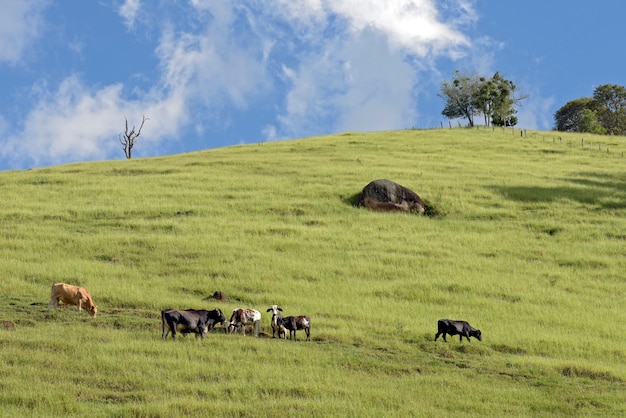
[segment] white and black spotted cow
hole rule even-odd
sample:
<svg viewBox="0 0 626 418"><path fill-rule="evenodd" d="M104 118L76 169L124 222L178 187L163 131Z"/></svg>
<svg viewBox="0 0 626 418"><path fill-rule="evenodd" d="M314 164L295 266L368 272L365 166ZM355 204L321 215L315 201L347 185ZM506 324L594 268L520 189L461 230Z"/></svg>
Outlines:
<svg viewBox="0 0 626 418"><path fill-rule="evenodd" d="M271 307L267 309L267 312L272 312L271 324L272 332L272 338L275 338L275 333L277 333L279 338L286 339L286 333L285 328L278 323L282 323L283 318L281 313L283 309L276 305L272 305Z"/></svg>
<svg viewBox="0 0 626 418"><path fill-rule="evenodd" d="M255 336L259 337L261 315L259 311L252 309L248 309L238 308L233 310L226 332L231 333L236 333L238 329L242 329L242 333L245 335L245 325L253 325L255 331Z"/></svg>

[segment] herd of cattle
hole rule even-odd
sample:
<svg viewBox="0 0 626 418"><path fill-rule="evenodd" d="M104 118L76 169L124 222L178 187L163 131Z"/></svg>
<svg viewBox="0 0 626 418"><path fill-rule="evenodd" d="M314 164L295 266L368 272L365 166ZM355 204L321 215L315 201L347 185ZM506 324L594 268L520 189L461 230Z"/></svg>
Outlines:
<svg viewBox="0 0 626 418"><path fill-rule="evenodd" d="M217 325L221 323L226 333L235 333L240 329L245 336L245 325L253 326L255 336L259 336L261 316L258 310L238 308L233 310L228 322L221 309L217 308L212 310L195 310L191 309L185 310L167 309L161 311L162 336L165 340L170 331L174 340L178 332L184 334L193 333L202 338ZM271 325L273 339L277 333L279 338L286 339L286 331L289 330L289 339L297 340L296 330L304 330L306 334L306 340L310 341L310 333L311 321L309 316L304 315L283 317L281 313L282 309L276 305L272 305L267 311L272 313Z"/></svg>
<svg viewBox="0 0 626 418"><path fill-rule="evenodd" d="M161 311L162 338L165 340L170 331L174 340L179 332L183 334L193 333L202 338L218 324L222 324L226 333L235 333L240 329L245 336L245 325L253 326L255 336L259 336L261 316L258 310L237 308L233 310L228 322L221 309L217 308L213 310L184 310L166 309ZM51 291L51 296L48 306L48 312L53 306L57 311L59 301L69 305L77 305L79 314L84 309L95 318L98 310L90 293L86 289L76 286L63 283L53 283ZM287 329L289 333L289 339L297 340L295 331L304 330L306 334L306 340L310 341L311 318L305 315L282 317L282 308L273 304L266 312L272 312L271 322L272 338L286 338ZM442 319L438 320L438 331L435 336L435 342L441 334L446 342L446 335L459 335L461 342L464 336L470 342L470 336L482 341L481 331L472 327L468 322L455 320Z"/></svg>

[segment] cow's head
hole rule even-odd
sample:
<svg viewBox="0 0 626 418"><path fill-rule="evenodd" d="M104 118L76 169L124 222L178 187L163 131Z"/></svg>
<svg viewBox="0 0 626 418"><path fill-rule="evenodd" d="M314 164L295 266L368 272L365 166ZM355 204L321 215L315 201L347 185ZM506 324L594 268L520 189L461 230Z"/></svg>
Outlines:
<svg viewBox="0 0 626 418"><path fill-rule="evenodd" d="M470 336L477 338L480 341L482 341L482 335L480 330L473 330L470 332Z"/></svg>
<svg viewBox="0 0 626 418"><path fill-rule="evenodd" d="M214 310L217 315L217 319L216 323L221 323L223 324L226 320L226 319L223 313L220 308L215 308L215 310Z"/></svg>
<svg viewBox="0 0 626 418"><path fill-rule="evenodd" d="M272 305L271 307L267 309L267 312L273 312L273 316L274 315L278 316L279 315L279 311L282 312L282 308L281 308L276 305Z"/></svg>
<svg viewBox="0 0 626 418"><path fill-rule="evenodd" d="M88 313L93 317L95 318L98 310L97 306L94 304L90 304L87 308Z"/></svg>

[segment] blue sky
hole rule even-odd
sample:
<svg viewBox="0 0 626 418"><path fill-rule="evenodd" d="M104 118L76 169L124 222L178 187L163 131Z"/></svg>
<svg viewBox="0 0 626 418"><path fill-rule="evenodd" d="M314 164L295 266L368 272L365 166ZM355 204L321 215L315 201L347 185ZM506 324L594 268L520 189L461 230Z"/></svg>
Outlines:
<svg viewBox="0 0 626 418"><path fill-rule="evenodd" d="M569 100L592 95L594 87L603 84L626 85L622 27L626 4L623 0L567 1L437 0L0 0L0 170L33 168L75 162L125 158L117 136L123 131L125 118L138 127L144 114L148 119L133 153L134 158L173 154L204 149L352 131L372 131L440 126L443 101L437 96L442 80L450 80L455 69L490 76L497 70L518 85L520 93L529 95L519 110L519 128L552 130L554 112Z"/></svg>

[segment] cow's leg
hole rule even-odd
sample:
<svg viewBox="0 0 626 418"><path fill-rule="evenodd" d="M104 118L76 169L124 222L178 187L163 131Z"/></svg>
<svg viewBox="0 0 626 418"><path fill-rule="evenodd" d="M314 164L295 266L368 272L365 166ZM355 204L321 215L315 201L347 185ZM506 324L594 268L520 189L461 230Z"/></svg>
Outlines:
<svg viewBox="0 0 626 418"><path fill-rule="evenodd" d="M447 342L446 336L448 335L444 332L443 335L444 342Z"/></svg>
<svg viewBox="0 0 626 418"><path fill-rule="evenodd" d="M53 307L54 307L56 312L57 310L58 312L58 299L55 299L51 298L49 302L47 311L49 312L52 306Z"/></svg>
<svg viewBox="0 0 626 418"><path fill-rule="evenodd" d="M257 337L259 336L260 328L260 321L255 321L254 328L255 326L255 337Z"/></svg>
<svg viewBox="0 0 626 418"><path fill-rule="evenodd" d="M208 325L204 324L202 324L202 327L200 329L200 335L201 339L204 339L206 332L207 334L208 329Z"/></svg>
<svg viewBox="0 0 626 418"><path fill-rule="evenodd" d="M178 327L176 323L172 320L168 322L169 327L171 332L172 338L173 339L175 340L176 339L177 331L178 330L177 327Z"/></svg>
<svg viewBox="0 0 626 418"><path fill-rule="evenodd" d="M306 329L305 327L306 337L307 335L306 340L306 341L310 341L310 329L308 326Z"/></svg>
<svg viewBox="0 0 626 418"><path fill-rule="evenodd" d="M441 334L441 332L437 332L435 335L435 337L434 341L437 341L438 338Z"/></svg>

